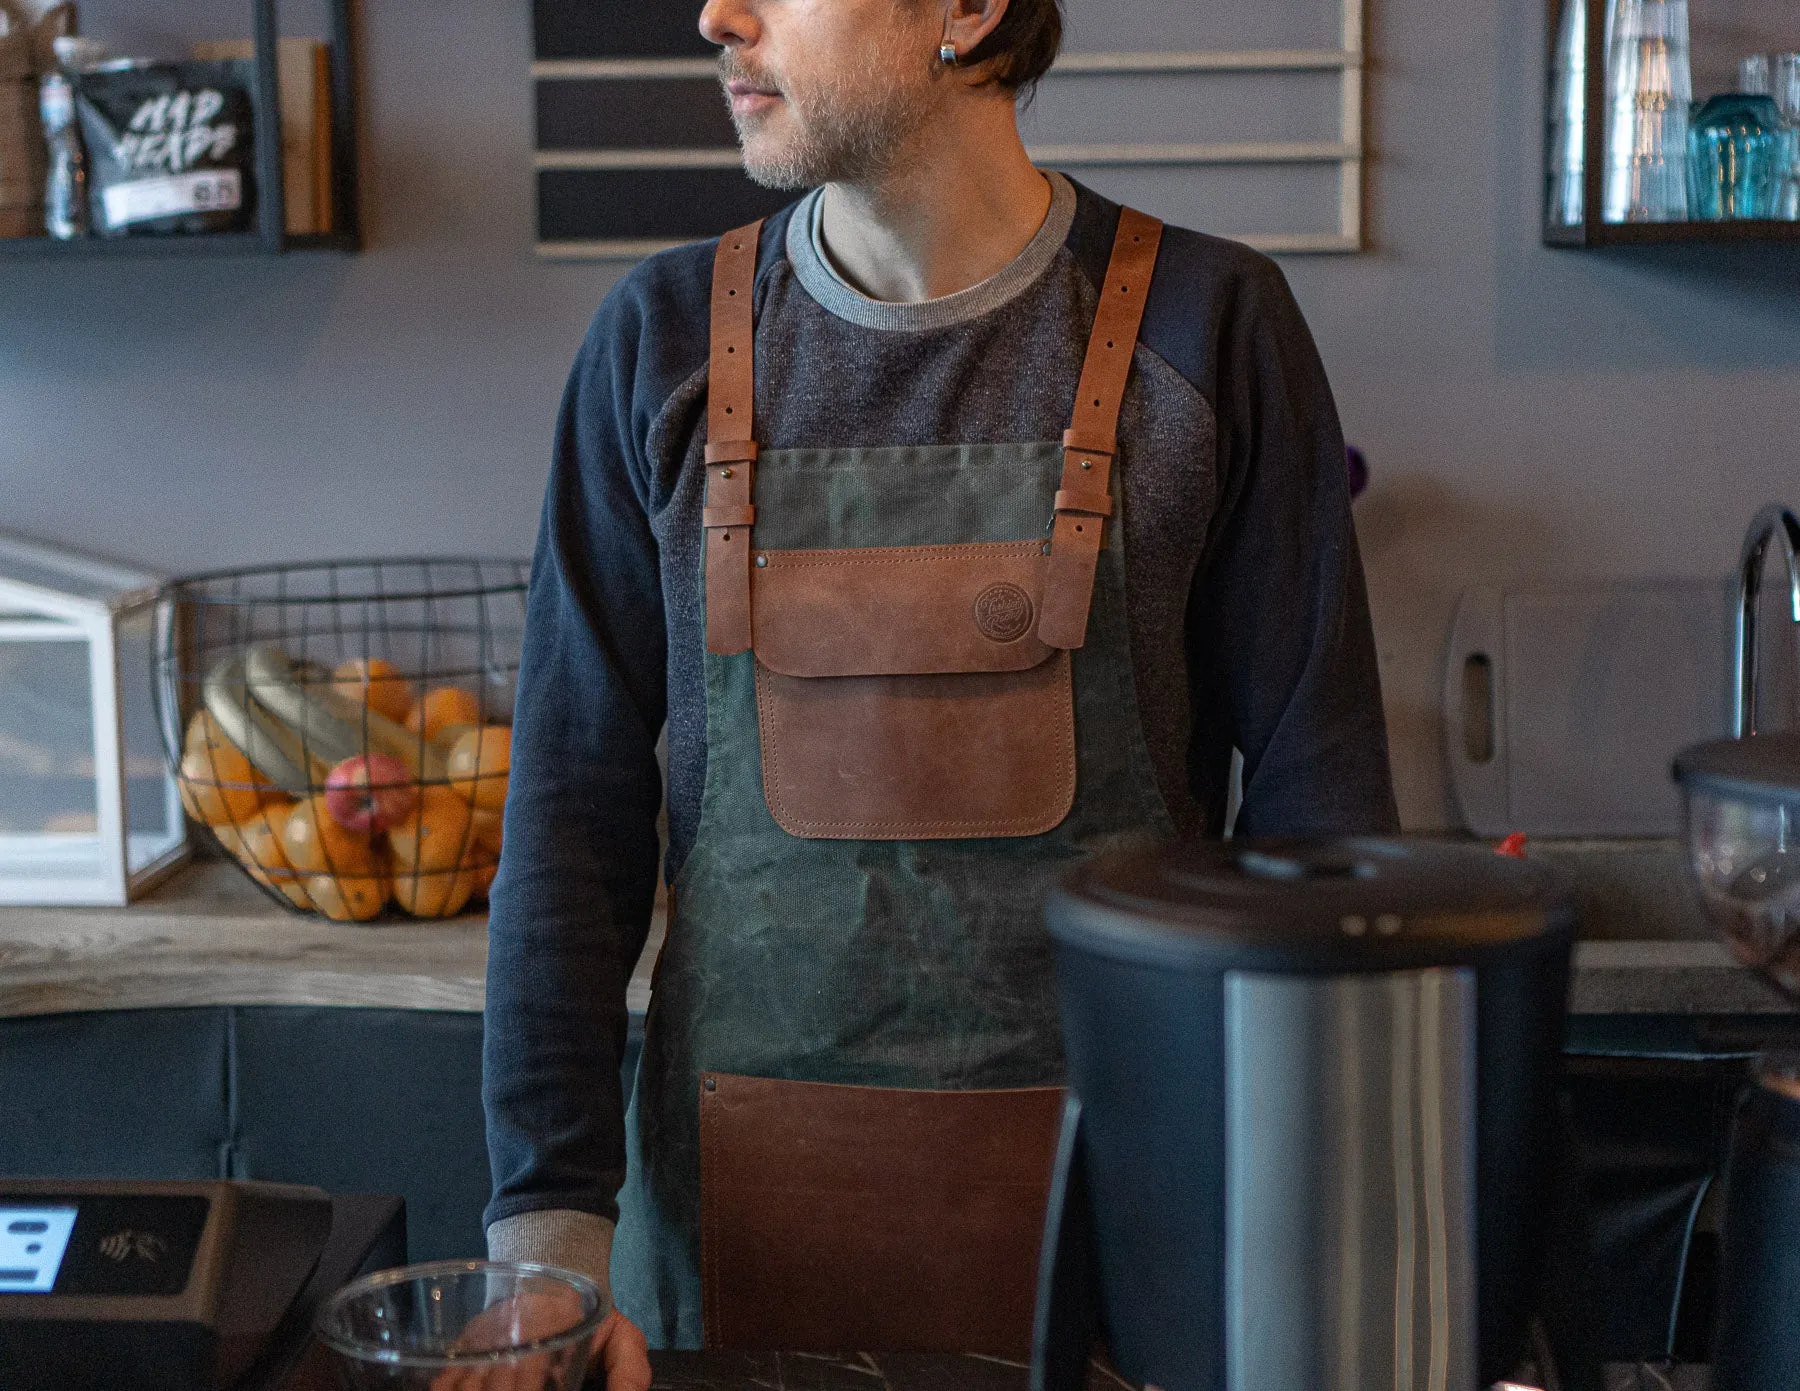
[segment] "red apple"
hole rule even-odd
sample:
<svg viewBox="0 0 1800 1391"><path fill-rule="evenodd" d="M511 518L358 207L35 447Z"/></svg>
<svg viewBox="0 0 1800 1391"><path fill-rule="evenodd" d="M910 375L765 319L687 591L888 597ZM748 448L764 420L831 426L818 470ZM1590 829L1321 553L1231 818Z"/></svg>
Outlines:
<svg viewBox="0 0 1800 1391"><path fill-rule="evenodd" d="M364 834L380 833L408 818L418 803L418 789L409 767L397 757L378 753L350 758L333 768L327 778L325 801L328 813L345 829Z"/></svg>

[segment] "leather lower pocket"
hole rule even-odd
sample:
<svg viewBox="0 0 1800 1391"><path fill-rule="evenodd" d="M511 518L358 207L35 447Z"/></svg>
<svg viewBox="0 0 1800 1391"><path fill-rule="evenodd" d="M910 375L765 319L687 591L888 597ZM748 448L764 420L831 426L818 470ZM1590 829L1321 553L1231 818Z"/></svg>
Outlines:
<svg viewBox="0 0 1800 1391"><path fill-rule="evenodd" d="M706 1346L744 1350L982 1353L1022 1359L1029 1356L1038 1254L1063 1100L1060 1088L950 1092L830 1085L706 1073L700 1090L701 1256Z"/></svg>
<svg viewBox="0 0 1800 1391"><path fill-rule="evenodd" d="M774 821L793 836L819 839L913 840L1015 837L1043 834L1061 823L1072 808L1077 778L1070 656L1059 652L1027 671L890 676L790 677L757 665L756 680L765 797Z"/></svg>

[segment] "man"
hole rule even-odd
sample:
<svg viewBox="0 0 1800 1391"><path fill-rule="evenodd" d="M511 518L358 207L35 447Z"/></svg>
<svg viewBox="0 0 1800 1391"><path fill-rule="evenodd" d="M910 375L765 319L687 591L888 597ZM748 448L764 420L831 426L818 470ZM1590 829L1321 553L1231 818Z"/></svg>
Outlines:
<svg viewBox="0 0 1800 1391"><path fill-rule="evenodd" d="M1276 267L1242 247L1136 218L1028 160L1015 107L1054 60L1061 34L1058 0L708 0L700 27L715 44L749 174L766 185L818 191L758 228L647 260L607 297L576 363L563 409L534 573L517 707L506 855L493 898L485 1089L495 1192L487 1217L491 1253L575 1268L604 1281L653 1345L696 1346L724 1295L701 1284L703 1188L709 1107L726 1095L812 1127L822 1082L868 1097L856 1143L908 1147L910 1134L883 1096L995 1095L1056 1084L1060 1065L1041 896L1077 856L1160 836L1222 831L1234 748L1244 755L1239 834L1381 832L1395 827L1379 686L1335 411L1315 347ZM658 855L659 737L666 725L672 921L629 1121L620 1094L626 980L646 938ZM607 1345L614 1368L636 1330L616 1319Z"/></svg>

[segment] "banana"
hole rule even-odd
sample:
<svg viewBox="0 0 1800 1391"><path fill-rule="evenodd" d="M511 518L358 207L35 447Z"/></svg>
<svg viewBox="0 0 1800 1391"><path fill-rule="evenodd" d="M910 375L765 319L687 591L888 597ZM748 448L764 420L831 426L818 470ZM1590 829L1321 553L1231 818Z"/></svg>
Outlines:
<svg viewBox="0 0 1800 1391"><path fill-rule="evenodd" d="M313 788L322 785L330 767L317 759L310 759L297 735L252 698L246 683L244 658L235 655L218 662L202 681L203 702L225 735L247 757L254 768L285 791L303 797Z"/></svg>
<svg viewBox="0 0 1800 1391"><path fill-rule="evenodd" d="M246 668L253 694L304 738L310 750L333 765L370 752L386 753L402 760L416 778L433 783L447 778L447 753L440 745L413 733L334 687L330 674L309 663L294 663L279 647L261 643L246 651Z"/></svg>
<svg viewBox="0 0 1800 1391"><path fill-rule="evenodd" d="M319 701L310 685L296 680L294 665L284 651L272 644L253 644L244 653L245 671L251 695L291 729L312 756L332 767L365 751L359 730L338 718Z"/></svg>

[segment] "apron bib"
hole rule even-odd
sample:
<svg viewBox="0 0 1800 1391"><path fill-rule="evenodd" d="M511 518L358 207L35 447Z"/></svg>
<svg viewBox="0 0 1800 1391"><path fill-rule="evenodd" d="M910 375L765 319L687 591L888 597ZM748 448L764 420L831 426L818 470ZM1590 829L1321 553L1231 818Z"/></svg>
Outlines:
<svg viewBox="0 0 1800 1391"><path fill-rule="evenodd" d="M723 238L715 270L704 527L708 758L699 829L675 884L627 1126L628 1170L611 1267L615 1298L655 1345L1018 1352L1028 1347L1036 1251L1059 1115L1062 1060L1044 899L1055 880L1086 855L1172 835L1137 712L1127 631L1121 529L1102 545L1117 499L1115 431L1161 226L1127 209L1120 225L1069 432L1057 443L759 452L753 437L752 289L760 224Z"/></svg>

